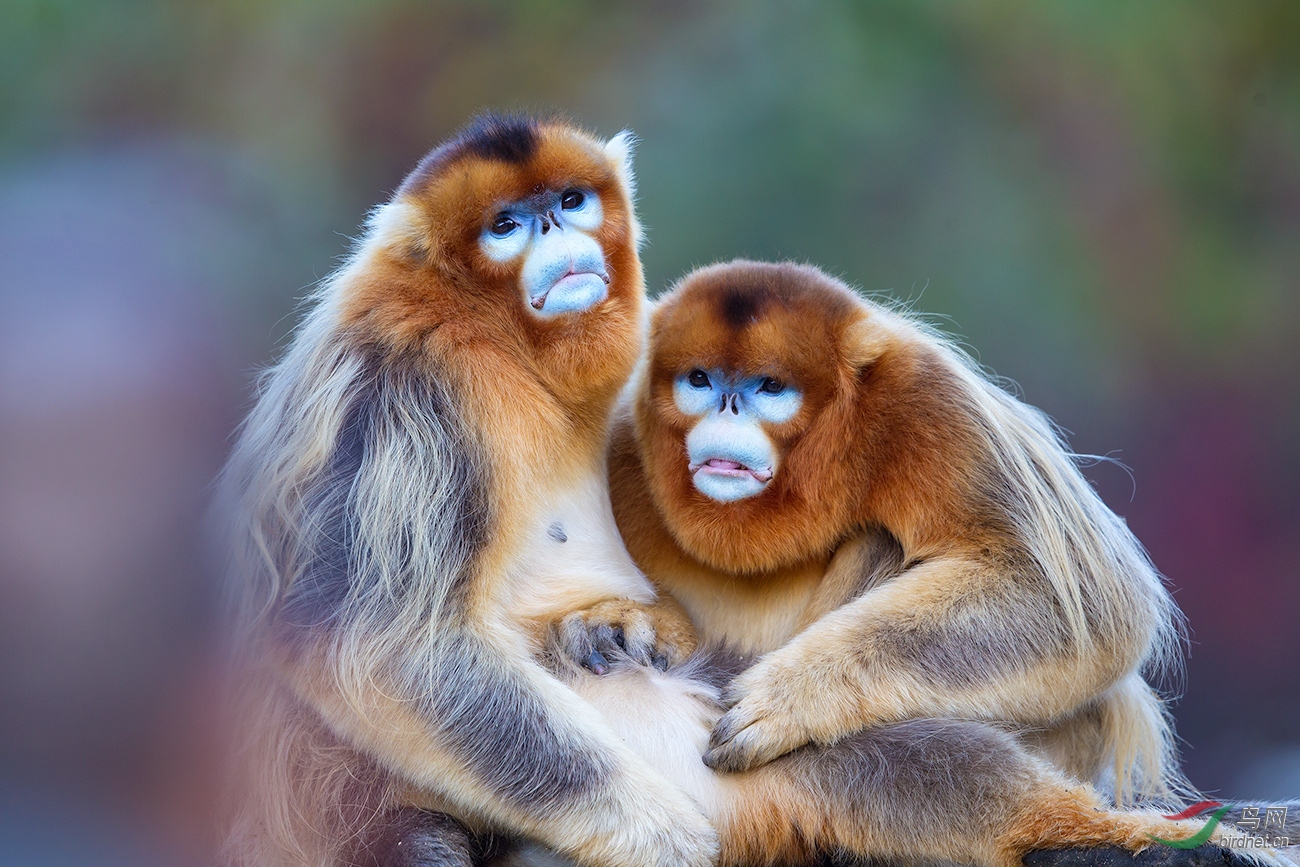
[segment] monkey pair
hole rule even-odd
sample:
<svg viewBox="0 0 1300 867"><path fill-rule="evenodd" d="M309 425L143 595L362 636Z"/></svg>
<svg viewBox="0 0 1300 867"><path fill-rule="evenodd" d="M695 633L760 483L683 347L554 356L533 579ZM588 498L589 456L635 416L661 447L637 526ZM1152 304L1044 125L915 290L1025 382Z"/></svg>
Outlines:
<svg viewBox="0 0 1300 867"><path fill-rule="evenodd" d="M1048 764L1085 774L1136 743L1159 771L1163 721L1133 671L1158 646L1169 603L1137 546L1081 480L1042 418L986 384L950 347L902 318L864 305L814 271L749 264L698 276L708 287L658 309L642 393L608 453L612 410L641 353L646 318L627 135L603 143L565 124L486 116L428 155L372 218L350 259L322 285L287 354L267 375L221 480L235 545L244 777L227 818L227 863L337 865L369 859L393 814L430 859L467 859L470 834L524 837L584 865L802 862L827 853L1008 865L1083 846L1145 847L1149 834L1184 838L1193 830L1146 814L1106 809L1096 793ZM617 517L640 565L683 602L706 638L768 655L728 687L726 714L704 662L661 669L621 664L600 677L564 659L621 626L624 646L647 658L673 634L672 618L621 543L606 471L614 469ZM951 715L1037 726L1024 742L999 727Z"/></svg>

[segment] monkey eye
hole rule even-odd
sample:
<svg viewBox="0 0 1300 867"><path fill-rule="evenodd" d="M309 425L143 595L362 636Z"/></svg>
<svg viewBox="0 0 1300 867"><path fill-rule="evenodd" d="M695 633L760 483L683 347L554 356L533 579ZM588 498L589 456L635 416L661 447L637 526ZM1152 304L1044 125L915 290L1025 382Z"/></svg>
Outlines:
<svg viewBox="0 0 1300 867"><path fill-rule="evenodd" d="M514 229L518 227L518 223L507 214L502 213L497 216L490 229L491 233L499 237L503 237L511 233Z"/></svg>
<svg viewBox="0 0 1300 867"><path fill-rule="evenodd" d="M778 379L770 377L765 377L760 385L758 390L760 393L773 394L773 395L782 393L786 387L785 383Z"/></svg>
<svg viewBox="0 0 1300 867"><path fill-rule="evenodd" d="M687 381L692 387L699 388L709 387L711 383L709 377L703 370L695 369L688 374Z"/></svg>
<svg viewBox="0 0 1300 867"><path fill-rule="evenodd" d="M574 210L581 207L585 201L585 196L582 192L575 190L569 190L562 195L561 205L562 210Z"/></svg>

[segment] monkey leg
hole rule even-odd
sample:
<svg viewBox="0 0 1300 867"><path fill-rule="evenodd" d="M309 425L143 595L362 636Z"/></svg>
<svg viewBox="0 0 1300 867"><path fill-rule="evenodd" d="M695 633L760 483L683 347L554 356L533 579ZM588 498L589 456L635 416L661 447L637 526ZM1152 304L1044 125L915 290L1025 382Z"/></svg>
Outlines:
<svg viewBox="0 0 1300 867"><path fill-rule="evenodd" d="M1161 699L1138 673L1131 673L1109 690L1075 712L1048 725L1031 727L1018 733L1018 737L1032 753L1045 759L1071 777L1091 783L1123 806L1163 792L1191 791L1192 787L1179 773L1167 712Z"/></svg>
<svg viewBox="0 0 1300 867"><path fill-rule="evenodd" d="M983 867L1017 867L1030 852L1040 861L1032 867L1202 867L1210 863L1234 867L1269 861L1252 852L1247 856L1214 845L1183 850L1160 845L1151 836L1182 841L1195 835L1199 822L1172 822L1154 814L1111 809L1088 785L1070 782L1041 759L1033 757L1012 735L976 721L914 720L862 731L832 745L804 747L750 772L713 773L701 762L710 729L719 714L710 661L698 659L666 673L617 660L605 677L570 668L572 687L595 706L629 746L690 796L718 830L721 847L718 867L761 867L820 863L827 856L922 862L946 861Z"/></svg>
<svg viewBox="0 0 1300 867"><path fill-rule="evenodd" d="M759 867L820 864L836 856L910 863L944 861L987 867L1241 867L1279 862L1257 852L1241 854L1211 843L1186 850L1165 846L1151 839L1184 840L1196 834L1198 822L1173 822L1154 814L1110 809L1090 786L1073 783L1030 754L1013 736L984 724L970 721L916 720L863 731L831 746L800 749L754 771L732 774L712 773L701 761L709 730L719 712L715 689L700 677L708 672L690 666L665 673L619 659L606 677L577 670L572 687L596 706L630 747L689 796L718 829L721 849L717 867ZM435 814L411 809L397 828L440 858L449 849L463 853L464 829L444 827ZM373 867L464 866L459 861L420 861L383 842L369 845L387 856ZM565 862L532 846L514 849L506 863L538 867Z"/></svg>
<svg viewBox="0 0 1300 867"><path fill-rule="evenodd" d="M721 776L726 791L714 820L722 843L721 865L768 865L810 862L819 855L840 852L863 857L911 860L944 860L990 867L1128 867L1200 867L1208 864L1245 866L1259 861L1213 844L1182 850L1154 842L1152 836L1178 841L1192 837L1200 823L1170 821L1155 814L1109 809L1090 787L1070 782L1024 750L1012 736L980 723L942 720L916 720L860 732L832 746L804 748L752 772Z"/></svg>

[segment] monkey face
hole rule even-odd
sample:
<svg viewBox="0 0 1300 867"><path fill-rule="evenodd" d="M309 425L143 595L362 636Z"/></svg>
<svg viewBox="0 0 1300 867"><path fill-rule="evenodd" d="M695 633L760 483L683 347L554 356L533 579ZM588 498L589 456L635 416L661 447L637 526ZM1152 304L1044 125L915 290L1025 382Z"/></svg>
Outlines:
<svg viewBox="0 0 1300 867"><path fill-rule="evenodd" d="M627 283L640 277L627 258L635 259L636 228L631 215L627 139L621 136L603 144L568 126L495 117L470 129L429 155L404 184L399 196L416 205L424 227L419 246L430 265L452 279L479 307L535 327L547 323L557 324L595 309L615 294L626 295Z"/></svg>
<svg viewBox="0 0 1300 867"><path fill-rule="evenodd" d="M519 286L529 307L541 317L548 318L585 311L606 298L610 280L603 250L595 234L603 224L603 212L599 196L594 190L574 188L561 191L544 190L521 201L510 203L496 214L491 224L480 237L480 248L490 260L500 263L520 263Z"/></svg>
<svg viewBox="0 0 1300 867"><path fill-rule="evenodd" d="M659 302L652 320L650 359L637 406L637 427L643 460L657 508L680 545L703 562L728 571L755 572L790 564L830 551L852 524L865 480L862 444L872 433L860 423L865 369L879 356L880 325L870 321L866 305L847 288L813 267L740 261L701 269L687 276Z"/></svg>
<svg viewBox="0 0 1300 867"><path fill-rule="evenodd" d="M491 352L528 357L527 367L547 389L567 403L604 407L630 375L642 343L644 287L637 251L639 232L633 209L629 134L601 141L565 123L488 115L427 155L405 180L392 201L371 216L373 256L364 251L356 260L365 278L349 282L343 318L381 344L408 346L417 350L441 347L464 356L470 347L482 347L483 375L492 375Z"/></svg>
<svg viewBox="0 0 1300 867"><path fill-rule="evenodd" d="M676 378L673 384L673 402L683 414L695 419L685 439L689 470L696 490L719 502L729 502L757 495L764 490L779 469L779 452L764 428L764 424L779 424L793 419L803 401L799 389L773 376L742 376L735 371L696 368Z"/></svg>

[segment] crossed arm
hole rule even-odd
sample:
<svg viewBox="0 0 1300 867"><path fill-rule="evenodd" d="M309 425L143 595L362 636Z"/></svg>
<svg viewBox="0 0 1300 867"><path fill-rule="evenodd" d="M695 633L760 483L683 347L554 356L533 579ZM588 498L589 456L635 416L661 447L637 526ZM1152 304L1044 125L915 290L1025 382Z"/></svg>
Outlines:
<svg viewBox="0 0 1300 867"><path fill-rule="evenodd" d="M1045 578L1013 559L956 553L920 562L820 617L784 646L769 653L732 683L726 697L731 706L714 729L706 762L722 771L753 768L806 743L828 744L868 727L915 718L959 718L1043 724L1059 718L1104 691L1140 663L1146 644L1141 631L1093 636L1085 649L1072 634Z"/></svg>

